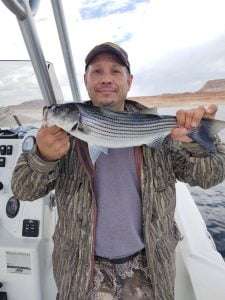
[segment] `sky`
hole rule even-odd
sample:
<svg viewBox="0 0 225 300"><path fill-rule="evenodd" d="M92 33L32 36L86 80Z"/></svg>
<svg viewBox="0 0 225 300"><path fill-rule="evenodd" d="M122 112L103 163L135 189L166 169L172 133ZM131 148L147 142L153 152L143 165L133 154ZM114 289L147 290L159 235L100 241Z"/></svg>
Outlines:
<svg viewBox="0 0 225 300"><path fill-rule="evenodd" d="M173 92L195 91L202 87L207 80L225 78L225 20L224 16L225 6L225 0L107 0L62 0L72 48L78 81L82 99L87 100L87 95L83 82L84 60L89 50L97 44L108 41L116 42L128 52L132 72L134 76L134 83L128 96L142 96ZM34 18L38 33L46 60L50 61L54 64L55 70L61 86L65 100L68 101L72 99L57 34L50 0L42 0ZM30 59L27 51L15 16L0 2L0 33L1 39L0 60L11 59ZM6 85L8 90L12 90L12 84L23 82L27 90L36 84L35 76L31 74L30 70L26 73L23 65L22 70L5 78L0 71L0 90Z"/></svg>

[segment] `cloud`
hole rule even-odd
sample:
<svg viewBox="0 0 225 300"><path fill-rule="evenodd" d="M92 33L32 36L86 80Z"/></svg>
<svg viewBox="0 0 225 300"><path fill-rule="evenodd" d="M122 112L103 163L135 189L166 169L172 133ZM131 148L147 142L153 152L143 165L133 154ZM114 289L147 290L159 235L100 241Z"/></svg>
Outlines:
<svg viewBox="0 0 225 300"><path fill-rule="evenodd" d="M136 1L130 0L119 1L95 0L84 0L83 3L82 7L80 10L81 18L85 20L88 19L97 18L107 16L113 14L123 14L123 13L135 10L138 3L149 2L146 0L134 0Z"/></svg>
<svg viewBox="0 0 225 300"><path fill-rule="evenodd" d="M42 97L34 72L31 63L26 61L4 61L0 63L0 79L1 77L0 87L2 88L0 92L1 96L1 106L12 104L17 104L25 101L37 99L42 99Z"/></svg>
<svg viewBox="0 0 225 300"><path fill-rule="evenodd" d="M225 35L217 39L204 44L200 46L193 47L171 52L160 59L156 62L152 63L150 59L146 63L146 67L135 74L135 85L131 92L134 95L154 95L162 93L173 92L195 91L201 88L206 81L212 79L225 78Z"/></svg>
<svg viewBox="0 0 225 300"><path fill-rule="evenodd" d="M84 61L87 54L90 50L92 48L97 44L108 41L116 42L129 51L129 47L125 47L134 40L134 36L138 35L142 27L142 23L148 16L148 12L150 8L149 1L145 1L143 2L137 3L135 10L128 11L123 13L118 13L110 14L104 17L88 19L85 20L81 19L68 18L67 22L71 39L71 44L73 51L77 75L83 99L87 99L87 94L83 83ZM114 2L118 5L118 2Z"/></svg>
<svg viewBox="0 0 225 300"><path fill-rule="evenodd" d="M153 0L149 1L139 0L135 1L127 0L117 1L95 0L78 0L74 1L66 0L63 3L75 64L77 76L83 99L88 98L83 83L84 59L89 50L97 44L107 41L117 42L127 50L135 78L134 86L131 91L132 95L153 94L169 91L193 89L200 87L202 82L211 77L223 77L224 61L223 56L224 50L223 39L225 2L220 0ZM68 87L68 79L66 73L50 1L41 1L39 10L35 18L38 31L46 60L53 61L57 76L64 91L65 98L71 100L71 94ZM28 59L29 57L15 17L0 1L0 32L1 40L0 59Z"/></svg>

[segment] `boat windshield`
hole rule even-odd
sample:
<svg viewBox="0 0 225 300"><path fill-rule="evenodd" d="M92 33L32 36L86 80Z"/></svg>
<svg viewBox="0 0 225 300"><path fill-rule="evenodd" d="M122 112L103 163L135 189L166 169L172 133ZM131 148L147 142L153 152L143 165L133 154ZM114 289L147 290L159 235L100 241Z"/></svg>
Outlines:
<svg viewBox="0 0 225 300"><path fill-rule="evenodd" d="M2 61L1 59L0 64L0 127L8 127L12 128L18 125L14 116L16 116L22 125L28 125L39 126L41 122L42 118L42 109L45 104L32 66L31 61Z"/></svg>

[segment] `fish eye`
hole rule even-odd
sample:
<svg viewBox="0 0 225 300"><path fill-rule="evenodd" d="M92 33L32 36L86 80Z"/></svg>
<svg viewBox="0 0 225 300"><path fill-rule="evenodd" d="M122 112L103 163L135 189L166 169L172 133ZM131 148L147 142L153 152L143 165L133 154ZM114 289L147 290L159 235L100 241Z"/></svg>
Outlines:
<svg viewBox="0 0 225 300"><path fill-rule="evenodd" d="M50 105L48 106L44 106L43 108L44 112L46 110L52 111L53 112L55 108L56 105Z"/></svg>
<svg viewBox="0 0 225 300"><path fill-rule="evenodd" d="M56 105L54 104L51 106L50 107L51 112L56 113L60 113L61 110L60 105Z"/></svg>
<svg viewBox="0 0 225 300"><path fill-rule="evenodd" d="M53 106L50 106L51 111L55 111L57 107L56 105L51 105Z"/></svg>

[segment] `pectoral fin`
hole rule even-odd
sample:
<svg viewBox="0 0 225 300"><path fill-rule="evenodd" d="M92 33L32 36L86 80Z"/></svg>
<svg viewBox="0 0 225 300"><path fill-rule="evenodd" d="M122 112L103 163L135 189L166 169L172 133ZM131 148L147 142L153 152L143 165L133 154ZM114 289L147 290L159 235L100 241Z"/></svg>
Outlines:
<svg viewBox="0 0 225 300"><path fill-rule="evenodd" d="M93 164L94 165L101 153L108 154L108 150L110 149L104 147L93 145L88 145L89 150L89 154L92 162Z"/></svg>
<svg viewBox="0 0 225 300"><path fill-rule="evenodd" d="M165 140L165 139L168 135L169 133L167 132L159 136L157 135L153 136L150 142L146 144L148 147L157 149L160 148Z"/></svg>

